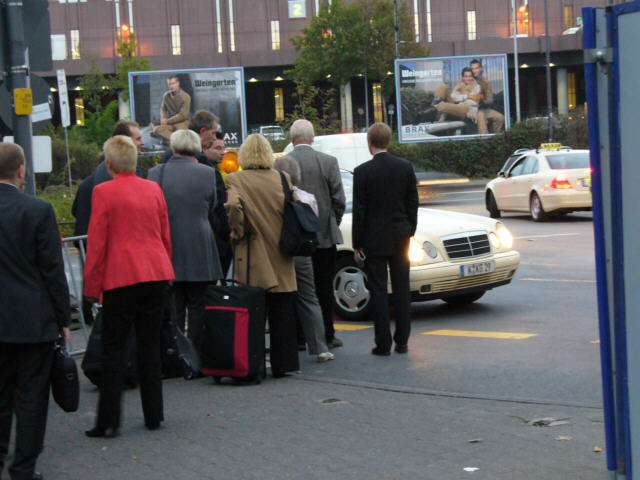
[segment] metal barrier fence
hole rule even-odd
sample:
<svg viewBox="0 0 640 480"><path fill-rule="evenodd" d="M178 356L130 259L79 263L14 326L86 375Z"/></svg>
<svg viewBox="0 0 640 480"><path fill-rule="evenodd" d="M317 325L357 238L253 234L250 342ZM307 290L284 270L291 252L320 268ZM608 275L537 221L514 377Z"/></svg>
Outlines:
<svg viewBox="0 0 640 480"><path fill-rule="evenodd" d="M83 235L64 238L62 240L65 271L70 293L75 299L77 303L80 324L83 332L84 340L84 346L81 348L74 348L72 342L71 335L69 341L69 353L72 355L79 355L85 352L89 334L82 306L83 292L83 273L86 255L85 246L87 235Z"/></svg>

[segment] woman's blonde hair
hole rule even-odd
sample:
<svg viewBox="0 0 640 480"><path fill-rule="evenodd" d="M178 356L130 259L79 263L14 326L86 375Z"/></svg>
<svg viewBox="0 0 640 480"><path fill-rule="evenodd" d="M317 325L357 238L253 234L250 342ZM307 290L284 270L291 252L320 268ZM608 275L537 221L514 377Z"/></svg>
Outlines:
<svg viewBox="0 0 640 480"><path fill-rule="evenodd" d="M130 137L122 135L117 135L105 141L104 148L104 155L106 160L110 162L112 170L116 173L131 172L135 172L137 164L137 148Z"/></svg>
<svg viewBox="0 0 640 480"><path fill-rule="evenodd" d="M267 168L272 168L274 161L273 152L270 144L266 138L259 134L251 134L246 139L240 148L238 156L239 165L244 169Z"/></svg>
<svg viewBox="0 0 640 480"><path fill-rule="evenodd" d="M199 135L192 130L184 129L180 129L173 132L170 137L170 145L174 154L179 155L193 156L202 151L201 140Z"/></svg>

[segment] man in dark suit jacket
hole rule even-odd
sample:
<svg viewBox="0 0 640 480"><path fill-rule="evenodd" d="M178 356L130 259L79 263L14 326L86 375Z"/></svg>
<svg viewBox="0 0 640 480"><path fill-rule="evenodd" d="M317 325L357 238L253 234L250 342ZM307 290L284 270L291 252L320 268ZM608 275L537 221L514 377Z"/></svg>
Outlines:
<svg viewBox="0 0 640 480"><path fill-rule="evenodd" d="M390 155L386 150L391 138L391 130L386 124L376 123L370 127L367 135L369 150L373 159L355 168L354 177L352 240L356 262L360 263L363 254L366 258L365 263L371 297L370 315L374 323L376 346L371 350L374 355L389 355L392 344L388 306L387 278L387 264L390 271L396 319L394 338L396 353L407 353L410 330L410 317L409 264L408 253L410 237L415 233L417 222L418 196L414 171L409 161Z"/></svg>
<svg viewBox="0 0 640 480"><path fill-rule="evenodd" d="M288 154L298 162L301 175L298 187L314 195L317 202L320 229L317 233L318 247L312 258L315 289L322 310L326 341L329 348L343 346L342 340L335 336L333 321L333 280L337 254L336 245L344 242L339 228L346 205L345 196L337 158L312 149L314 131L312 123L304 119L298 119L291 126L291 138L295 149Z"/></svg>
<svg viewBox="0 0 640 480"><path fill-rule="evenodd" d="M22 148L14 144L0 143L0 447L0 473L8 450L15 399L15 413L17 420L15 455L9 470L12 479L37 479L42 477L35 470L36 460L42 450L47 416L53 348L53 343L59 334L68 340L70 316L69 293L64 270L60 238L53 208L48 202L23 194L25 179L25 160Z"/></svg>

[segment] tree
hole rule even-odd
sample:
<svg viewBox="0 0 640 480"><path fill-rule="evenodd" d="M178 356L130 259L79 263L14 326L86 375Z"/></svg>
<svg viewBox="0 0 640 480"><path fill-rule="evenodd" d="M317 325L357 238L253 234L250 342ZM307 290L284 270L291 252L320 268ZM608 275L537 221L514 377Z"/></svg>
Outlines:
<svg viewBox="0 0 640 480"><path fill-rule="evenodd" d="M150 66L149 59L137 56L137 43L135 39L135 35L130 31L128 35L122 34L121 38L117 46L117 52L122 60L117 66L117 74L112 80L112 88L117 91L122 101L128 101L129 97L129 81L128 76L129 72L148 70Z"/></svg>
<svg viewBox="0 0 640 480"><path fill-rule="evenodd" d="M301 34L291 40L299 55L291 72L294 80L299 84L308 84L322 80L326 80L340 89L341 103L344 103L344 87L352 77L366 72L371 79L383 83L385 97L393 91L393 83L387 80L391 77L386 73L394 69L393 62L395 58L394 9L393 0L360 0L347 4L342 0L333 0L331 5L324 1L317 16L312 18L309 27L302 29ZM401 44L400 49L401 56L426 56L426 50L415 42L414 26L407 6L402 1L398 11L398 20ZM342 125L345 129L345 117L343 109Z"/></svg>
<svg viewBox="0 0 640 480"><path fill-rule="evenodd" d="M335 101L334 98L335 90L332 88L323 90L313 85L297 84L297 91L299 99L299 103L295 105L293 111L285 117L285 127L287 130L296 119L303 118L308 120L313 124L315 134L320 135L334 133L337 129L340 123L336 116L334 108Z"/></svg>
<svg viewBox="0 0 640 480"><path fill-rule="evenodd" d="M327 2L323 2L318 15L312 18L309 26L302 29L301 34L291 39L295 48L300 54L294 63L292 72L295 82L305 86L323 79L340 89L341 106L344 104L345 90L346 83L354 76L361 72L364 65L359 42L363 39L363 25L362 16L357 4L347 4L342 0L334 0L330 6ZM343 113L342 118L342 125L344 130L346 118Z"/></svg>

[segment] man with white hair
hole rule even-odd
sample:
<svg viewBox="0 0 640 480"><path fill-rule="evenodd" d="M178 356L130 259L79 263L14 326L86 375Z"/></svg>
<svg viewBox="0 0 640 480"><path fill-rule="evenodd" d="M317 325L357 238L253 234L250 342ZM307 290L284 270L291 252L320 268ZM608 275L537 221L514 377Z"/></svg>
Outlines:
<svg viewBox="0 0 640 480"><path fill-rule="evenodd" d="M148 173L148 178L158 183L163 191L168 209L172 248L172 261L175 274L174 289L178 327L184 332L185 325L186 309L189 313L189 336L196 338L201 328L204 314L204 295L207 285L223 278L214 231L214 214L217 203L225 201L216 197L216 181L215 170L199 163L196 156L202 152L201 136L190 130L177 130L171 134L170 141L173 155L168 162L151 168Z"/></svg>
<svg viewBox="0 0 640 480"><path fill-rule="evenodd" d="M333 322L333 296L332 283L337 255L336 244L344 243L339 227L346 205L345 196L337 158L312 149L314 130L312 123L305 119L297 119L291 126L290 133L294 149L289 155L298 161L301 173L300 188L314 195L317 201L319 213L318 247L312 258L315 287L322 311L327 344L330 348L342 346L342 340L336 337Z"/></svg>

